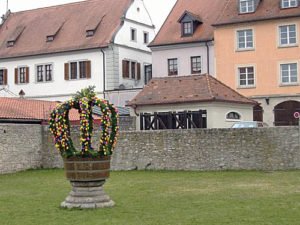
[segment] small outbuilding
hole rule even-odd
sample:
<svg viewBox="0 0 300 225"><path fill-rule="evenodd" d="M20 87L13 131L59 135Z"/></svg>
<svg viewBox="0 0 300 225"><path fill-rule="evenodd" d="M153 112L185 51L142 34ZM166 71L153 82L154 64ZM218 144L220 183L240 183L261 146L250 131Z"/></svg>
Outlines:
<svg viewBox="0 0 300 225"><path fill-rule="evenodd" d="M253 121L253 108L257 102L243 96L208 74L200 75L180 76L155 78L151 80L135 98L130 101L127 105L131 107L131 114L137 116L137 128L141 130L174 129L207 128L230 128L234 122L241 121Z"/></svg>

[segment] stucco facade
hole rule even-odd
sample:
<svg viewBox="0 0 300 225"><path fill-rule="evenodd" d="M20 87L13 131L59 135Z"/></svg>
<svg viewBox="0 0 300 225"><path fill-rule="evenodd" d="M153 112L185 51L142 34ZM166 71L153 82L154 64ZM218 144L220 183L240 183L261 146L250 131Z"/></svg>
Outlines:
<svg viewBox="0 0 300 225"><path fill-rule="evenodd" d="M17 96L21 89L25 92L25 97L49 100L61 101L69 98L77 91L85 87L94 85L99 98L109 96L111 101L118 106L124 106L126 102L132 98L132 94L144 86L144 66L152 64L151 52L147 45L154 37L154 26L142 0L135 0L130 3L129 8L124 8L122 18L118 17L119 25L107 34L102 34L112 38L109 42L102 46L95 47L86 47L76 50L62 50L55 53L48 52L37 54L29 54L25 56L7 58L3 57L0 60L0 69L6 70L7 76L7 83L0 85L0 89L4 88L5 91L0 92L0 96ZM88 61L90 64L90 73L89 77L80 78L74 79L70 78L66 80L66 63L78 62L77 70L79 71L79 61ZM122 65L123 60L129 60L140 64L140 79L124 78ZM51 81L37 82L37 65L47 65L51 65L52 71L52 77ZM15 79L15 69L23 66L29 69L29 81L27 82L16 84ZM94 41L96 38L87 36L85 41L86 46L88 46L90 41ZM112 15L104 15L104 19L108 21L114 16ZM135 29L135 40L132 40L131 29ZM102 28L102 21L99 26L99 30L106 29L104 24ZM147 34L147 42L145 42L145 34ZM68 10L68 5L62 6ZM22 34L19 39L22 41ZM56 43L54 39L53 46ZM134 73L137 73L138 67ZM29 17L31 12L29 10ZM71 72L71 65L69 69Z"/></svg>
<svg viewBox="0 0 300 225"><path fill-rule="evenodd" d="M156 47L152 47L153 69L153 77L159 77L168 76L168 59L177 58L178 62L178 76L192 75L191 66L191 57L201 57L201 71L199 74L207 73L214 76L214 49L213 42L204 42L202 43L176 44L172 45L160 46Z"/></svg>
<svg viewBox="0 0 300 225"><path fill-rule="evenodd" d="M215 51L216 73L217 78L238 92L259 102L263 108L264 112L263 116L265 123L266 121L271 127L274 123L274 107L281 102L293 100L300 101L300 78L299 74L300 50L299 46L300 24L300 17L292 17L294 18L268 20L219 26L216 26L215 33ZM281 46L280 41L280 34L279 27L287 25L295 25L297 42L293 45ZM238 41L237 32L243 30L253 30L253 48L245 50L238 49L237 43ZM282 83L281 64L297 64L297 82L287 83ZM254 85L241 87L239 77L239 68L250 67L254 69Z"/></svg>
<svg viewBox="0 0 300 225"><path fill-rule="evenodd" d="M145 106L138 106L135 110L131 109L131 116L137 116L137 120L136 126L138 130L140 127L140 122L139 115L140 113L169 112L180 112L188 110L193 111L206 110L207 114L207 128L229 128L236 122L242 120L249 121L253 120L253 112L252 105L239 104L233 103L225 103L212 102L208 103L198 103L176 104L155 105ZM231 112L236 112L241 116L240 120L226 119L226 115Z"/></svg>

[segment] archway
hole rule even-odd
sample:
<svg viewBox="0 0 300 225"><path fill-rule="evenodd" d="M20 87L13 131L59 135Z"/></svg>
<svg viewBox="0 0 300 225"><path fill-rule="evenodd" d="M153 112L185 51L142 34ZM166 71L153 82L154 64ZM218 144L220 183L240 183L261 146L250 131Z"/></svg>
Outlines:
<svg viewBox="0 0 300 225"><path fill-rule="evenodd" d="M296 101L286 101L279 104L274 107L274 117L275 115L274 121L274 125L277 126L289 126L298 125L298 119L294 118L294 114L296 111L300 112L300 102Z"/></svg>

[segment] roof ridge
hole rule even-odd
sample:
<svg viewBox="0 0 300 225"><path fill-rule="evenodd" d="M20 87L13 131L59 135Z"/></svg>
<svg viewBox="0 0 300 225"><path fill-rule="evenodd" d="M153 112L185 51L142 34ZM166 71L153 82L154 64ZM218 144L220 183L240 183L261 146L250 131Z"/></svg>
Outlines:
<svg viewBox="0 0 300 225"><path fill-rule="evenodd" d="M211 25L217 24L217 23L221 17L222 16L224 16L222 15L226 12L225 11L229 4L230 0L226 0L227 2L223 8L221 13L219 15L215 21L216 22Z"/></svg>
<svg viewBox="0 0 300 225"><path fill-rule="evenodd" d="M210 79L211 76L206 73L205 75L206 77L207 85L209 92L209 93L214 100L215 96L213 94L211 86Z"/></svg>
<svg viewBox="0 0 300 225"><path fill-rule="evenodd" d="M76 2L71 2L67 3L59 4L49 6L45 6L43 8L42 6L37 8L29 9L13 12L10 13L12 14L18 14L25 13L31 11L35 11L39 10L52 8L59 7L65 7L65 6L81 4L94 1L100 1L98 0L76 0Z"/></svg>

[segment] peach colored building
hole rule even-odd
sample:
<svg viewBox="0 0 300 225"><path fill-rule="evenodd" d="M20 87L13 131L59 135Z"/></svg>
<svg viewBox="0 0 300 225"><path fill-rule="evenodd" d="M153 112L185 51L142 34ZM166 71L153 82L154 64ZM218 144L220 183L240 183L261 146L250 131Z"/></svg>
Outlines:
<svg viewBox="0 0 300 225"><path fill-rule="evenodd" d="M295 111L300 111L300 78L299 74L300 66L300 10L299 1L295 0L228 0L228 3L224 9L218 20L214 25L216 75L218 79L245 96L249 97L259 102L261 107L257 106L254 115L258 120L262 119L271 126L290 125L298 124L298 120L293 115Z"/></svg>

